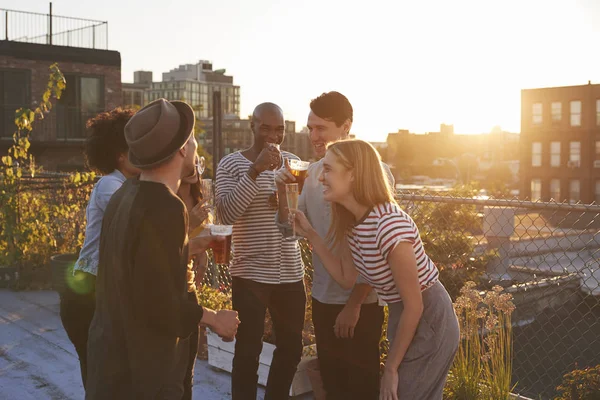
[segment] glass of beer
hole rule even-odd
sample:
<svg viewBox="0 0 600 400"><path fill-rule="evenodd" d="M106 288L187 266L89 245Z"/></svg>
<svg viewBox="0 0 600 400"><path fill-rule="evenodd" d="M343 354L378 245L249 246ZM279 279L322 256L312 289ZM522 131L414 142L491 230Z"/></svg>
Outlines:
<svg viewBox="0 0 600 400"><path fill-rule="evenodd" d="M297 183L293 183L285 185L286 192L287 204L290 216L292 220L292 227L293 231L291 236L285 239L291 241L301 239L301 237L296 236L295 223L293 220L295 217L295 213L298 209L298 201L300 193L299 184Z"/></svg>
<svg viewBox="0 0 600 400"><path fill-rule="evenodd" d="M213 252L214 260L215 264L229 264L230 259L231 247L232 231L233 225L210 225L210 232L212 236L219 236L224 237L224 240L214 240L210 243L210 247Z"/></svg>
<svg viewBox="0 0 600 400"><path fill-rule="evenodd" d="M201 233L206 229L208 225L216 223L216 219L214 203L214 185L212 179L200 179L200 189L205 206L208 208L208 214L205 220L197 227L190 233L190 237L194 237L199 235Z"/></svg>
<svg viewBox="0 0 600 400"><path fill-rule="evenodd" d="M307 176L307 173L310 162L298 160L289 160L289 164L291 172L294 176L299 186L299 193L301 193L303 188L304 182Z"/></svg>
<svg viewBox="0 0 600 400"><path fill-rule="evenodd" d="M201 185L201 190L202 196L205 201L205 205L209 208L209 215L207 219L207 223L215 223L216 218L215 217L215 201L214 184L213 180L209 178L210 179L202 179L200 183Z"/></svg>

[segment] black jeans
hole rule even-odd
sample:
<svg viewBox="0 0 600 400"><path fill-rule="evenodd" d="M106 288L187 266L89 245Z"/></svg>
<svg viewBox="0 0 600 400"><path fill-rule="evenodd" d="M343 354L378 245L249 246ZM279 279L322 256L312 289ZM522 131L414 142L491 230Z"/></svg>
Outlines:
<svg viewBox="0 0 600 400"><path fill-rule="evenodd" d="M96 303L95 292L95 276L84 272L76 271L76 273L84 279L89 281L89 285L81 285L92 289L89 292L81 294L74 291L67 286L60 294L60 315L63 326L70 340L74 346L79 358L82 380L84 388L86 384L87 368L87 353L88 333L91 322L94 315Z"/></svg>
<svg viewBox="0 0 600 400"><path fill-rule="evenodd" d="M189 343L190 345L188 359L188 363L183 385L184 390L184 394L182 400L192 400L194 373L195 362L196 362L198 352L199 334L198 328L189 336ZM192 292L188 293L190 300L197 302L196 293Z"/></svg>
<svg viewBox="0 0 600 400"><path fill-rule="evenodd" d="M359 320L355 328L354 337L350 339L337 338L334 331L334 327L338 314L344 309L344 305L322 303L312 298L312 316L315 332L320 372L328 400L372 400L377 400L379 396L380 372L380 359L379 346L384 318L383 308L376 303L362 305Z"/></svg>
<svg viewBox="0 0 600 400"><path fill-rule="evenodd" d="M276 348L270 368L264 400L277 400L288 399L291 385L302 355L302 335L306 303L306 295L303 281L285 284L264 284L245 279L234 277L232 289L233 309L237 311L241 323L237 330L232 377L232 400L256 399L259 361L262 345L266 309L268 309L272 319L275 336Z"/></svg>

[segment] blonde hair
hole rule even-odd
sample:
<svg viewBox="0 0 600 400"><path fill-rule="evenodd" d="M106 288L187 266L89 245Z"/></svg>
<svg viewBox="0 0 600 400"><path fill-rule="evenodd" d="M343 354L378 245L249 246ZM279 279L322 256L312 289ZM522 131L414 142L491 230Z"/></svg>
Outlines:
<svg viewBox="0 0 600 400"><path fill-rule="evenodd" d="M394 193L383 169L380 156L376 149L370 143L360 140L344 140L332 144L328 147L327 151L336 156L338 162L348 170L352 171L355 179L352 183L351 192L354 198L359 204L372 208L377 205L388 202L395 204ZM346 235L356 222L354 215L339 203L332 203L332 222L327 236L329 241L336 247L343 244Z"/></svg>

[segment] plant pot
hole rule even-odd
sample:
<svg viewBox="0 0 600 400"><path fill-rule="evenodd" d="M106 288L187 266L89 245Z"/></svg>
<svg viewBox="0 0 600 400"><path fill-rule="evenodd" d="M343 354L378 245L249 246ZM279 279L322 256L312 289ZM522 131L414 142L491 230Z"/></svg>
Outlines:
<svg viewBox="0 0 600 400"><path fill-rule="evenodd" d="M50 262L52 270L52 289L62 294L68 287L68 283L73 275L73 267L78 258L78 254L61 254L52 256Z"/></svg>
<svg viewBox="0 0 600 400"><path fill-rule="evenodd" d="M315 400L326 400L326 392L324 388L317 357L312 357L311 359L307 359L306 366L306 373L309 379L313 391L313 395Z"/></svg>
<svg viewBox="0 0 600 400"><path fill-rule="evenodd" d="M207 329L208 355L208 363L212 366L230 373L232 372L232 368L235 346L235 340L232 342L224 342L213 332ZM303 356L299 364L290 389L290 396L297 396L311 391L311 384L307 374L306 366L314 356ZM263 343L263 349L259 358L258 381L260 385L265 386L266 384L275 346L269 343ZM306 353L309 353L310 346L305 346Z"/></svg>

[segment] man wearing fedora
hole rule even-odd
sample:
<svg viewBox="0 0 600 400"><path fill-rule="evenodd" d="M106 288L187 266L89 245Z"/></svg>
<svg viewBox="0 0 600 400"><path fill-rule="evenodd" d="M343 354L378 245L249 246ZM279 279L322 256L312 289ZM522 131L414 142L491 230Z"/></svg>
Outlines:
<svg viewBox="0 0 600 400"><path fill-rule="evenodd" d="M88 347L88 372L85 399L181 399L189 352L189 335L199 323L205 324L226 340L233 340L239 322L235 311L215 311L204 309L187 297L186 270L190 256L205 251L210 241L216 239L209 236L187 240L188 218L184 203L175 195L182 177L193 172L197 143L192 133L195 119L193 109L184 102L159 99L149 104L132 117L124 129L131 163L142 171L140 176L126 181L109 202L104 216L100 241L96 311L90 327Z"/></svg>

